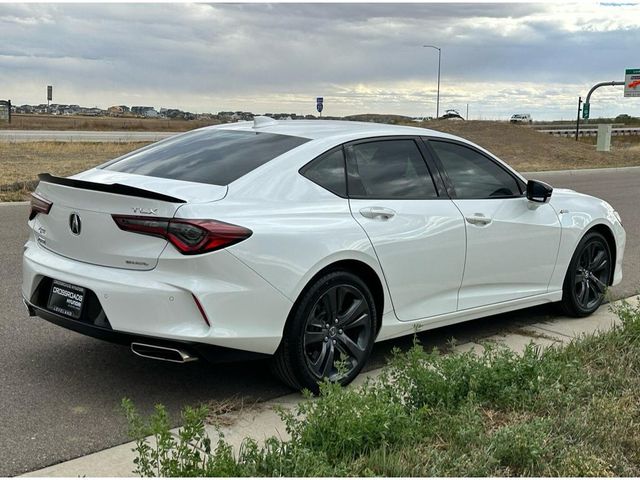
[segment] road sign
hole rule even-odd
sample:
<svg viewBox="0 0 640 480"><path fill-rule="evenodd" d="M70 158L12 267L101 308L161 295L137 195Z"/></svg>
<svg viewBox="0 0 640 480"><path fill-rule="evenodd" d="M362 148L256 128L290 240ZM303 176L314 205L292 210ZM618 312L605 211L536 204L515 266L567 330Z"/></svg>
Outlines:
<svg viewBox="0 0 640 480"><path fill-rule="evenodd" d="M47 86L47 99L48 101L52 101L52 86Z"/></svg>
<svg viewBox="0 0 640 480"><path fill-rule="evenodd" d="M590 111L590 103L584 103L582 109L582 118L585 119L589 119Z"/></svg>
<svg viewBox="0 0 640 480"><path fill-rule="evenodd" d="M640 97L640 69L626 69L625 74L624 97Z"/></svg>
<svg viewBox="0 0 640 480"><path fill-rule="evenodd" d="M317 111L320 113L323 111L323 97L317 97L316 102Z"/></svg>

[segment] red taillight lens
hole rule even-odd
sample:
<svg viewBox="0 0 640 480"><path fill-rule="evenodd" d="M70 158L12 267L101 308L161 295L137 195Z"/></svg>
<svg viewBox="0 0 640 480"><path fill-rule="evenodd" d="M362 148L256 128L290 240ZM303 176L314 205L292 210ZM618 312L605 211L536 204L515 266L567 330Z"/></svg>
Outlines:
<svg viewBox="0 0 640 480"><path fill-rule="evenodd" d="M30 202L31 210L29 216L29 220L32 220L39 213L48 214L53 204L53 203L47 200L38 194L32 192Z"/></svg>
<svg viewBox="0 0 640 480"><path fill-rule="evenodd" d="M127 231L166 238L166 235L168 227L169 219L157 219L146 217L111 215L120 229Z"/></svg>
<svg viewBox="0 0 640 480"><path fill-rule="evenodd" d="M251 236L252 231L243 227L213 220L154 218L135 216L112 215L114 220L120 229L132 232L165 238L183 254L188 255L200 254L224 248L239 242Z"/></svg>
<svg viewBox="0 0 640 480"><path fill-rule="evenodd" d="M216 250L227 247L250 237L252 233L252 231L243 227L213 220L190 220L174 219L169 222L168 237L169 241L183 254L197 254Z"/></svg>

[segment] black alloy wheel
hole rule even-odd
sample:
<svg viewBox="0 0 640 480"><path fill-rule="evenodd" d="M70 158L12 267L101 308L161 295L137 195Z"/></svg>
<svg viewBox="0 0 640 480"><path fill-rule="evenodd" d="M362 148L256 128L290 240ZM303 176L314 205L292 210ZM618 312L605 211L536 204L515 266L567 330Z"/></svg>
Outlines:
<svg viewBox="0 0 640 480"><path fill-rule="evenodd" d="M318 384L325 379L345 385L351 382L359 373L370 355L376 335L376 306L370 290L361 278L349 272L343 271L336 271L327 274L310 285L297 303L286 326L282 342L274 358L274 373L286 383L297 389L307 388L313 392L318 393Z"/></svg>
<svg viewBox="0 0 640 480"><path fill-rule="evenodd" d="M371 312L363 293L353 286L348 284L341 284L330 288L320 297L312 309L307 319L304 334L304 342L305 358L308 368L318 380L327 378L333 381L337 380L340 375L347 376L354 370L358 368L367 356L367 348L373 333L370 318ZM342 362L341 372L336 365L337 361Z"/></svg>
<svg viewBox="0 0 640 480"><path fill-rule="evenodd" d="M573 316L585 316L594 312L602 303L610 281L612 269L612 258L609 246L605 238L597 232L593 232L586 235L581 241L576 249L565 278L562 305L566 313Z"/></svg>

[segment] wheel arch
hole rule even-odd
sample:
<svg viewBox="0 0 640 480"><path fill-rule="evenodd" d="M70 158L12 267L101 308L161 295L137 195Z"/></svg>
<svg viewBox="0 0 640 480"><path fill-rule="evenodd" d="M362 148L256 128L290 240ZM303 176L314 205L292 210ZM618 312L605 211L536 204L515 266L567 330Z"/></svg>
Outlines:
<svg viewBox="0 0 640 480"><path fill-rule="evenodd" d="M377 272L369 265L361 260L351 259L341 259L333 262L325 266L318 271L307 281L305 285L299 293L290 310L284 326L284 330L291 321L293 313L306 292L313 284L319 278L331 272L342 270L356 275L362 279L370 289L375 303L377 316L376 321L376 337L378 334L382 324L382 320L385 302L385 292L382 280Z"/></svg>
<svg viewBox="0 0 640 480"><path fill-rule="evenodd" d="M611 286L613 282L615 270L615 266L617 261L617 247L615 237L613 232L609 226L600 222L599 224L594 225L587 230L581 238L580 240L590 233L596 232L602 235L606 240L611 252L612 256L612 266L610 274L609 282L609 286Z"/></svg>

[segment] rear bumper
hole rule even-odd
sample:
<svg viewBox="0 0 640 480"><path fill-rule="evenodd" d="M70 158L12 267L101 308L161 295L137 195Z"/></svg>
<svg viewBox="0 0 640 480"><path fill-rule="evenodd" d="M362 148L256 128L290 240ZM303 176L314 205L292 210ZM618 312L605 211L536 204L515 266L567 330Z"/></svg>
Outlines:
<svg viewBox="0 0 640 480"><path fill-rule="evenodd" d="M199 358L203 358L212 363L219 363L269 358L269 355L228 348L196 342L170 340L148 336L117 331L109 328L97 326L89 323L71 319L36 306L24 299L25 304L31 316L36 316L59 326L94 338L118 344L129 346L134 342L155 345L168 348L176 348L184 350Z"/></svg>
<svg viewBox="0 0 640 480"><path fill-rule="evenodd" d="M31 240L24 246L22 295L40 317L84 334L119 343L126 343L129 337L141 337L189 344L208 345L269 355L274 353L279 345L291 302L261 277L224 250L190 258L160 258L157 267L150 271L139 271L97 266L69 259L50 252ZM95 301L108 319L107 326L114 332L106 332L100 329L104 324L87 326L46 311L46 300L37 297L39 284L47 279L55 279L87 288L95 295ZM203 318L194 299L194 294L204 308L210 327Z"/></svg>

